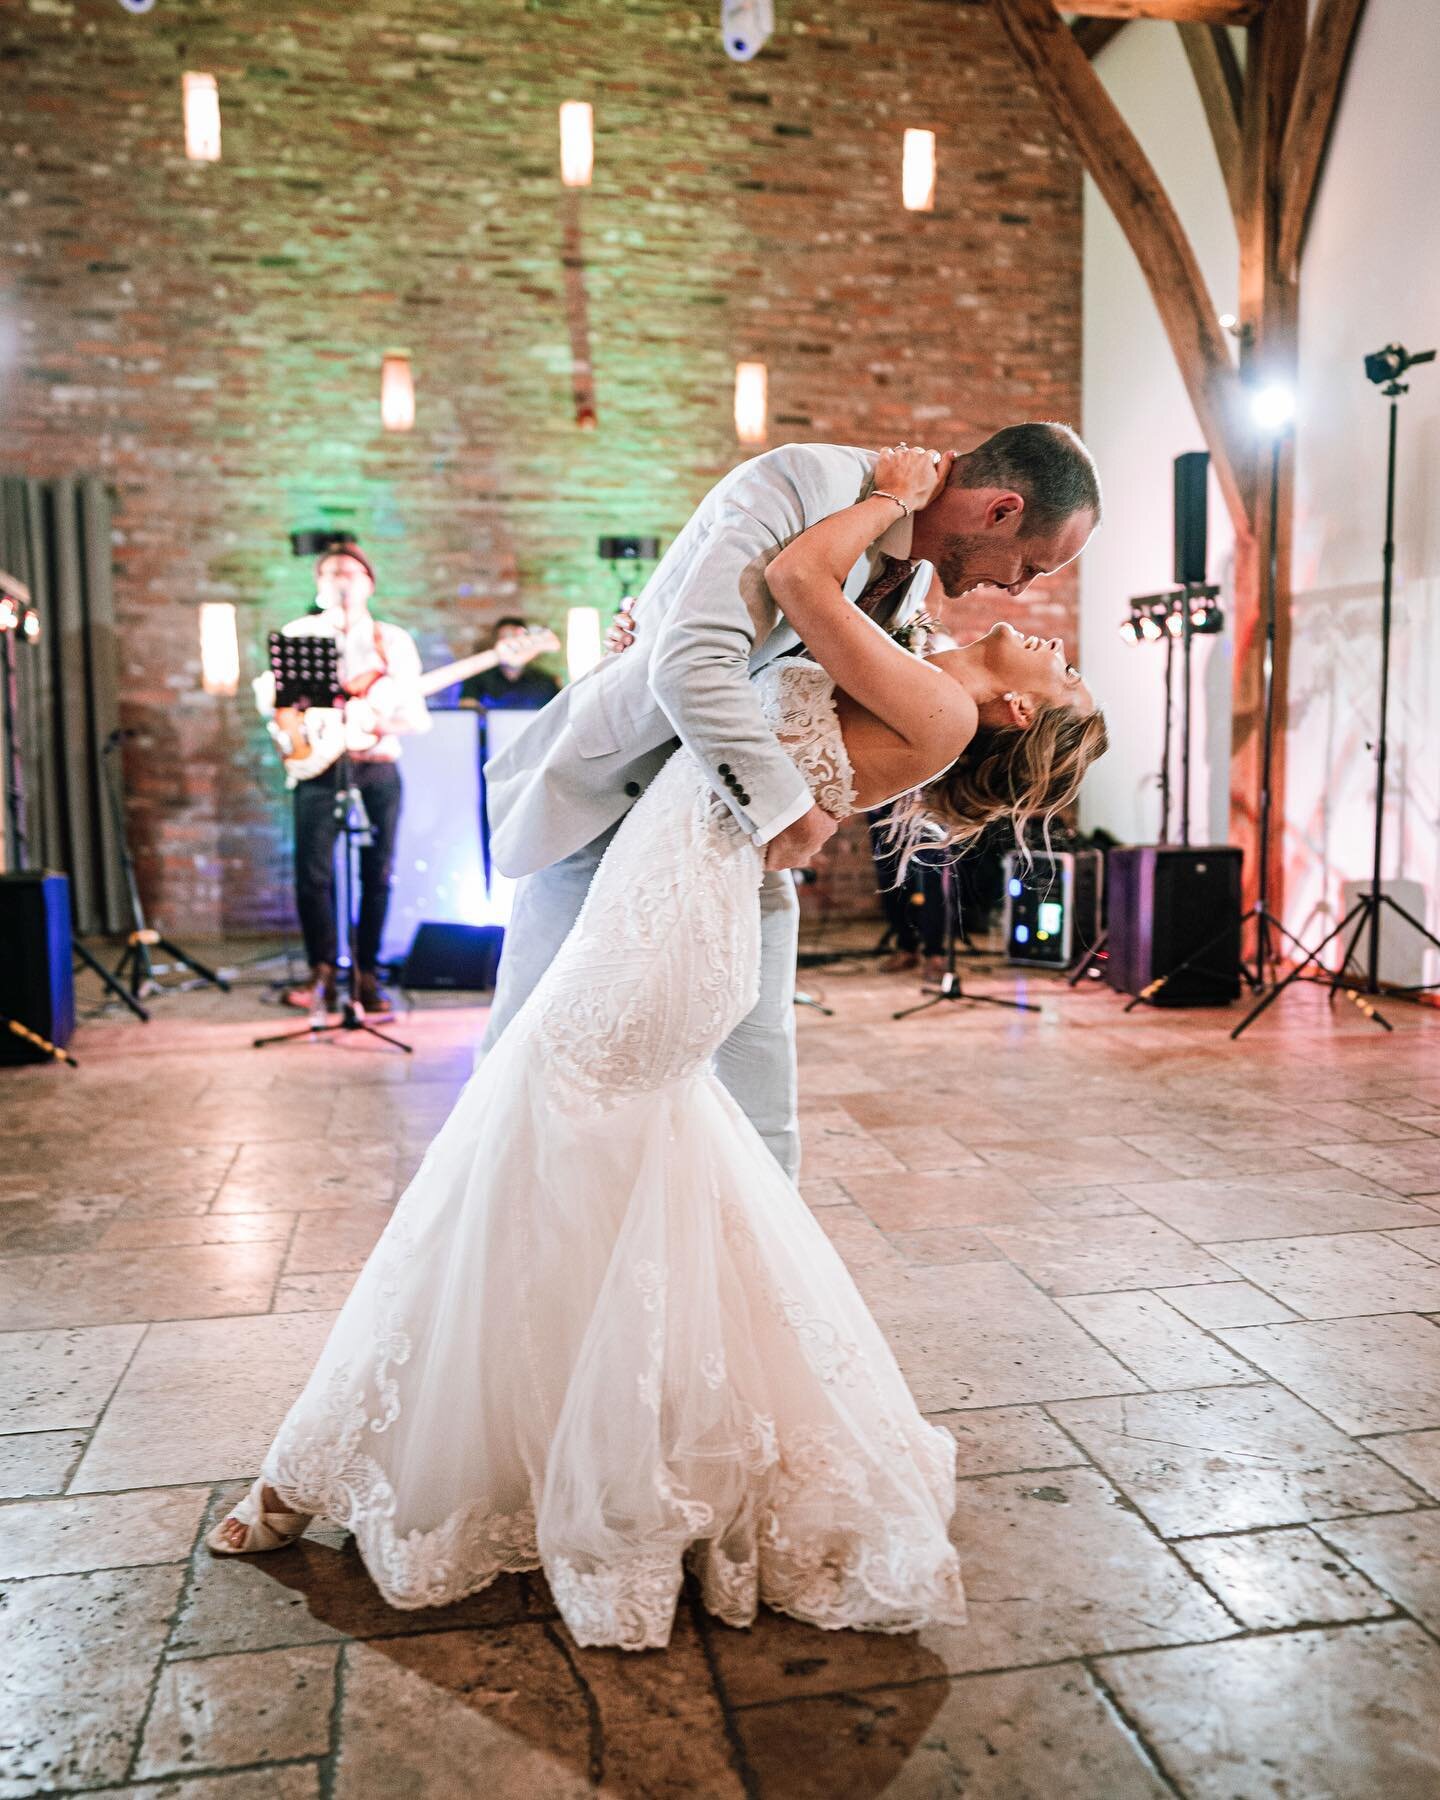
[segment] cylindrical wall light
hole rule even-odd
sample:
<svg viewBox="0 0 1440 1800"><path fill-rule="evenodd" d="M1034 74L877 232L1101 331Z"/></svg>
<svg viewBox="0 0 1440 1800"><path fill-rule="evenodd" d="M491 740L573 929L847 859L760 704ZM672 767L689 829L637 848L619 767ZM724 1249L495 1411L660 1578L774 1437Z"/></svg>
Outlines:
<svg viewBox="0 0 1440 1800"><path fill-rule="evenodd" d="M589 102L567 101L560 108L561 170L563 184L568 187L585 187L591 184L593 169L593 109Z"/></svg>
<svg viewBox="0 0 1440 1800"><path fill-rule="evenodd" d="M185 71L182 78L186 155L191 161L218 161L221 157L221 121L216 77L210 73Z"/></svg>
<svg viewBox="0 0 1440 1800"><path fill-rule="evenodd" d="M764 443L767 436L768 378L766 364L759 362L742 361L736 367L734 403L735 426L738 439L743 443Z"/></svg>
<svg viewBox="0 0 1440 1800"><path fill-rule="evenodd" d="M202 603L199 610L199 624L203 691L209 694L229 696L236 694L239 677L239 653L235 605L228 603Z"/></svg>
<svg viewBox="0 0 1440 1800"><path fill-rule="evenodd" d="M929 211L934 209L936 178L935 151L935 133L930 130L908 128L904 131L902 154L902 198L905 209L913 211Z"/></svg>
<svg viewBox="0 0 1440 1800"><path fill-rule="evenodd" d="M577 680L596 666L603 656L600 612L596 607L573 607L568 610L566 649L568 674L571 681Z"/></svg>
<svg viewBox="0 0 1440 1800"><path fill-rule="evenodd" d="M383 428L389 431L407 431L413 428L415 420L415 402L412 370L408 353L392 352L383 356L381 376L381 411Z"/></svg>

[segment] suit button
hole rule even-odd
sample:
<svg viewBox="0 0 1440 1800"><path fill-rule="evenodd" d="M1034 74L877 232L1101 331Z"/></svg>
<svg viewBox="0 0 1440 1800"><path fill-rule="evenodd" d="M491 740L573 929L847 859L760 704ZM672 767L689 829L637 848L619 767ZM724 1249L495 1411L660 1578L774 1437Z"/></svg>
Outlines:
<svg viewBox="0 0 1440 1800"><path fill-rule="evenodd" d="M737 798L742 805L747 806L751 803L751 798L747 792L741 790L737 792Z"/></svg>
<svg viewBox="0 0 1440 1800"><path fill-rule="evenodd" d="M632 780L626 783L624 790L627 796L634 798L639 796L641 792L641 787L639 783Z"/></svg>
<svg viewBox="0 0 1440 1800"><path fill-rule="evenodd" d="M729 777L732 771L729 764L721 762L717 766L717 772L723 777Z"/></svg>

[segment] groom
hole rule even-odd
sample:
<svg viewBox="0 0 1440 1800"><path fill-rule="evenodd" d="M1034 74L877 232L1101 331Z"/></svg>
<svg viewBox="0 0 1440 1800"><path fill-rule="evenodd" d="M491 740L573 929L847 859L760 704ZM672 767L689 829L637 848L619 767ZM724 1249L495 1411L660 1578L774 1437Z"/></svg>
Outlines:
<svg viewBox="0 0 1440 1800"><path fill-rule="evenodd" d="M543 975L578 915L595 869L624 816L680 743L693 753L720 798L764 852L761 998L716 1055L716 1072L790 1176L799 1168L793 1009L798 911L790 870L807 865L836 829L766 725L749 677L800 643L771 598L764 575L769 563L799 532L869 493L877 451L800 443L772 450L730 471L702 501L638 597L633 651L608 658L558 697L486 769L494 863L518 883L483 1051L490 1048ZM1004 429L955 462L946 485L921 512L899 520L854 564L843 591L887 627L918 609L933 575L949 597L989 584L1014 595L1079 554L1099 518L1100 498L1094 463L1076 435L1061 424L1024 424Z"/></svg>

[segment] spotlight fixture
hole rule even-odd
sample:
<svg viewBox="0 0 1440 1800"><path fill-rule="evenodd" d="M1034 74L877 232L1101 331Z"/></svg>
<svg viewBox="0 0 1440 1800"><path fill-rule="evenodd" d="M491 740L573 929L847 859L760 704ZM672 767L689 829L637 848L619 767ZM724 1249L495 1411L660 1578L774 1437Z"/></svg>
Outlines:
<svg viewBox="0 0 1440 1800"><path fill-rule="evenodd" d="M1295 404L1293 389L1281 383L1270 383L1254 392L1251 401L1252 418L1257 427L1266 434L1282 433L1294 418Z"/></svg>
<svg viewBox="0 0 1440 1800"><path fill-rule="evenodd" d="M1397 379L1414 365L1435 361L1437 352L1433 350L1417 353L1410 353L1397 343L1385 346L1381 351L1364 356L1365 374L1371 382L1397 394L1407 391Z"/></svg>
<svg viewBox="0 0 1440 1800"><path fill-rule="evenodd" d="M1138 626L1141 638L1147 641L1157 641L1163 636L1161 621L1150 612L1139 615Z"/></svg>
<svg viewBox="0 0 1440 1800"><path fill-rule="evenodd" d="M904 209L912 211L933 211L935 202L936 173L935 154L935 133L930 130L908 128L904 131L902 153L902 198Z"/></svg>
<svg viewBox="0 0 1440 1800"><path fill-rule="evenodd" d="M1128 643L1133 644L1139 640L1138 620L1133 611L1127 618L1122 621L1118 629L1123 640Z"/></svg>
<svg viewBox="0 0 1440 1800"><path fill-rule="evenodd" d="M221 124L217 79L212 73L185 71L182 78L186 155L189 160L215 162L221 159Z"/></svg>

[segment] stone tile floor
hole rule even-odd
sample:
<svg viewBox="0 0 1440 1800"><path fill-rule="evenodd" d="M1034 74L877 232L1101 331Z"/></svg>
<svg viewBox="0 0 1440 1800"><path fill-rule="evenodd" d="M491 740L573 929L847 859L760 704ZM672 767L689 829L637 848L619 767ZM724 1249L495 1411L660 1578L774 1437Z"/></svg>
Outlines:
<svg viewBox="0 0 1440 1800"><path fill-rule="evenodd" d="M342 1533L319 1525L294 1549L251 1563L212 1560L199 1540L248 1479L388 1212L469 1070L478 1009L433 1002L402 1021L413 1058L353 1040L254 1052L255 991L167 997L149 1027L105 1019L76 1038L82 1068L6 1071L0 1087L0 1797L95 1791L180 1800L609 1795L1115 1800L1179 1794L1200 1800L1440 1794L1440 1017L1395 1005L1393 1036L1306 991L1232 1045L1224 1013L1123 1012L1105 991L1031 982L1040 1017L955 1007L892 1024L911 988L863 972L811 975L838 1015L800 1014L809 1201L854 1271L926 1411L957 1436L963 1477L955 1530L966 1563L971 1625L900 1638L821 1633L768 1614L745 1633L715 1625L686 1594L669 1651L636 1656L573 1647L539 1577L516 1578L441 1613L394 1613L378 1600Z"/></svg>

